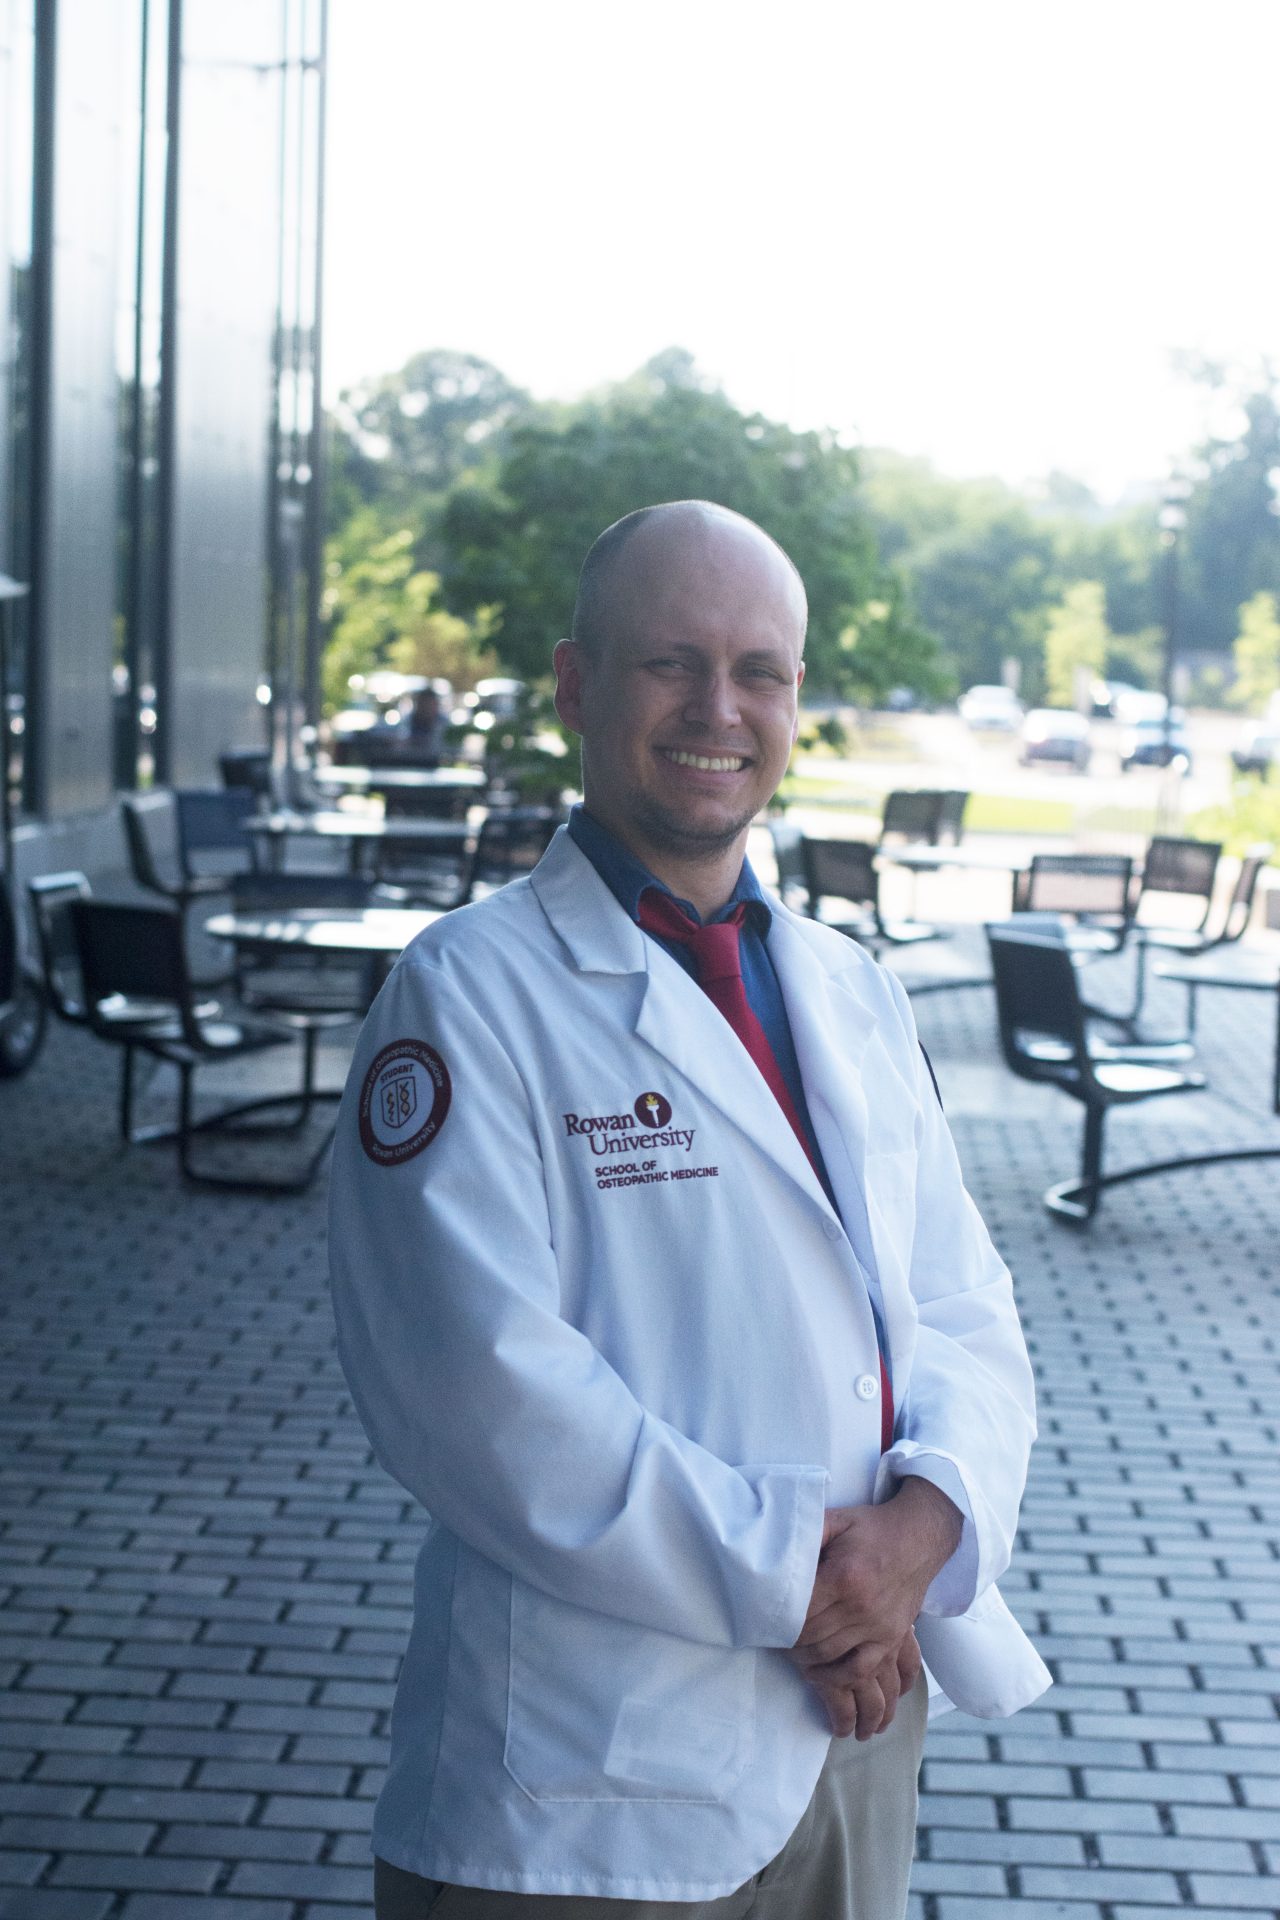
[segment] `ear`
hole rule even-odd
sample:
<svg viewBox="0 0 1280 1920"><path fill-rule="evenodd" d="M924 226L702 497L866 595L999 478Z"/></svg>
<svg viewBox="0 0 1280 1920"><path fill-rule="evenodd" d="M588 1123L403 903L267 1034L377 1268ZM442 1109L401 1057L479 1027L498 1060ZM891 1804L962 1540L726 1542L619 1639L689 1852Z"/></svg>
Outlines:
<svg viewBox="0 0 1280 1920"><path fill-rule="evenodd" d="M587 667L581 644L570 639L561 639L553 651L553 665L556 676L554 703L557 715L570 730L579 735L583 733L582 718L582 706L585 671Z"/></svg>

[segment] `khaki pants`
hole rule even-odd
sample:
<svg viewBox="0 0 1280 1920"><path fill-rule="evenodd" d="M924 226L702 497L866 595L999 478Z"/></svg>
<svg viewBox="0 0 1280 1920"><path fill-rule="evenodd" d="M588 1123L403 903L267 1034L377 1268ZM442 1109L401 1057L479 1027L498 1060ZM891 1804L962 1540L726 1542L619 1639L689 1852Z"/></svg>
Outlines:
<svg viewBox="0 0 1280 1920"><path fill-rule="evenodd" d="M516 1893L440 1884L375 1860L375 1920L534 1920L749 1920L901 1920L905 1913L917 1810L917 1779L927 1716L927 1693L923 1675L900 1704L890 1729L862 1744L851 1738L834 1742L809 1806L792 1836L772 1862L731 1895L701 1903L637 1901Z"/></svg>

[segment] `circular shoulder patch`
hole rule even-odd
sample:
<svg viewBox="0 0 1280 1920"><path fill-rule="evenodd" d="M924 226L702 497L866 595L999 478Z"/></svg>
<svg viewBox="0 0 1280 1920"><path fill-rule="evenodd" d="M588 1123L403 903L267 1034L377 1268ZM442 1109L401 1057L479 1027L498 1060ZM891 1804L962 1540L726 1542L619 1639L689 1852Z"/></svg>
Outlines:
<svg viewBox="0 0 1280 1920"><path fill-rule="evenodd" d="M447 1116L451 1100L451 1079L444 1061L436 1050L419 1039L403 1038L381 1049L368 1069L361 1090L358 1112L360 1141L367 1156L378 1165L395 1166L424 1150L438 1134Z"/></svg>

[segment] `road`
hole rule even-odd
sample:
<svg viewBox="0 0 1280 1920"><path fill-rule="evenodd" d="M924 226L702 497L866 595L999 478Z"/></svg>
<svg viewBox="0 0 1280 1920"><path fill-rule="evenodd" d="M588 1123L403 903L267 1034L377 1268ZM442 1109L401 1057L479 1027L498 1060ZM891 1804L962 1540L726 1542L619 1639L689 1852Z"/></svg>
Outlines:
<svg viewBox="0 0 1280 1920"><path fill-rule="evenodd" d="M984 794L1074 803L1081 814L1115 810L1130 813L1157 809L1166 777L1161 769L1141 768L1122 774L1119 755L1126 730L1114 721L1097 720L1092 727L1093 761L1086 776L1060 766L1020 766L1018 736L971 732L956 713L883 716L883 747L870 746L866 755L842 760L812 758L800 772L821 780L847 779L856 790L879 793L897 787L931 786L963 788ZM1229 800L1232 769L1229 754L1240 733L1240 721L1230 714L1191 714L1186 725L1193 756L1193 771L1183 781L1181 811L1185 815Z"/></svg>

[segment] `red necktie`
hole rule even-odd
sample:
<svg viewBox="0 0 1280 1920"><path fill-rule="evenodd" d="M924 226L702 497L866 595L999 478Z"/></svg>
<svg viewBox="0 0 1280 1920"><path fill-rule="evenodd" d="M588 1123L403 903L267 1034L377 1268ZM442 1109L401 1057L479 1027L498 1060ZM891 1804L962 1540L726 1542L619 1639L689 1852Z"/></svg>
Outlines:
<svg viewBox="0 0 1280 1920"><path fill-rule="evenodd" d="M637 918L642 929L687 947L693 958L698 983L737 1034L776 1099L825 1191L825 1183L812 1147L763 1026L749 1003L741 975L740 932L747 905L741 902L720 922L699 925L687 916L671 896L648 887L640 897ZM881 1422L882 1451L892 1444L894 1417L891 1390L882 1353L879 1357L882 1417Z"/></svg>

